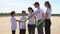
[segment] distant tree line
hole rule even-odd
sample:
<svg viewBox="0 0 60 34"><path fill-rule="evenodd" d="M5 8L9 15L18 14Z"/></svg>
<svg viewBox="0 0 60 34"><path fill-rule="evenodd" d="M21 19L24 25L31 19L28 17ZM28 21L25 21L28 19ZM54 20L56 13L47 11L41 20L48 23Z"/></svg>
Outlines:
<svg viewBox="0 0 60 34"><path fill-rule="evenodd" d="M10 16L10 13L0 13L0 17L3 16ZM19 13L16 13L16 16L21 16L23 14ZM26 15L28 15L27 13Z"/></svg>
<svg viewBox="0 0 60 34"><path fill-rule="evenodd" d="M60 14L52 14L52 16L60 16Z"/></svg>
<svg viewBox="0 0 60 34"><path fill-rule="evenodd" d="M10 13L0 13L0 17L3 16L10 16ZM23 14L19 13L16 13L16 16L21 16ZM60 16L60 14L52 14L52 16ZM27 13L26 16L28 15Z"/></svg>

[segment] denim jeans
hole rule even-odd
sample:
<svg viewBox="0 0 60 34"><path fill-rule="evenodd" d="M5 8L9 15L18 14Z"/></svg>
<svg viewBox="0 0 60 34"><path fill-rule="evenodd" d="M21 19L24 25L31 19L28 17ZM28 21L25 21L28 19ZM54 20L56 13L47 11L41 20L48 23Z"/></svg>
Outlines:
<svg viewBox="0 0 60 34"><path fill-rule="evenodd" d="M43 31L43 29L42 24L37 26L38 34L44 34ZM42 20L37 20L39 21L37 23L40 21Z"/></svg>

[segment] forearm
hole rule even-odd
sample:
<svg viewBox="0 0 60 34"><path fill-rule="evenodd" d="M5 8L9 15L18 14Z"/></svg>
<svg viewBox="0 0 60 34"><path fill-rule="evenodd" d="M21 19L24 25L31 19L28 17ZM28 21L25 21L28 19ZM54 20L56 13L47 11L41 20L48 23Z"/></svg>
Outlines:
<svg viewBox="0 0 60 34"><path fill-rule="evenodd" d="M20 22L21 22L23 21L17 20L15 21Z"/></svg>
<svg viewBox="0 0 60 34"><path fill-rule="evenodd" d="M35 15L35 13L30 16L27 18L29 19Z"/></svg>
<svg viewBox="0 0 60 34"><path fill-rule="evenodd" d="M46 13L45 18L46 20L48 16L48 13Z"/></svg>
<svg viewBox="0 0 60 34"><path fill-rule="evenodd" d="M36 17L35 19L35 25L36 23Z"/></svg>
<svg viewBox="0 0 60 34"><path fill-rule="evenodd" d="M36 16L34 16L35 22L36 25L37 19L36 21Z"/></svg>

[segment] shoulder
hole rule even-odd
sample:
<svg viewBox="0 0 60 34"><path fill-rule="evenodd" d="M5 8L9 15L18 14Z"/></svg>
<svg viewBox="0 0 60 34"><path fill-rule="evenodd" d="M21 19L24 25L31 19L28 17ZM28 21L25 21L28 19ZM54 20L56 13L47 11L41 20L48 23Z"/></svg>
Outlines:
<svg viewBox="0 0 60 34"><path fill-rule="evenodd" d="M15 19L15 17L11 17L11 19Z"/></svg>
<svg viewBox="0 0 60 34"><path fill-rule="evenodd" d="M20 16L20 20L23 19L23 16Z"/></svg>
<svg viewBox="0 0 60 34"><path fill-rule="evenodd" d="M16 20L16 18L15 17L11 17L11 20Z"/></svg>
<svg viewBox="0 0 60 34"><path fill-rule="evenodd" d="M48 7L46 11L51 11L50 7L49 9Z"/></svg>
<svg viewBox="0 0 60 34"><path fill-rule="evenodd" d="M30 13L27 14L30 15Z"/></svg>
<svg viewBox="0 0 60 34"><path fill-rule="evenodd" d="M34 11L37 11L39 9L35 8Z"/></svg>
<svg viewBox="0 0 60 34"><path fill-rule="evenodd" d="M50 8L47 8L46 12L49 12L47 13L51 12L51 9Z"/></svg>
<svg viewBox="0 0 60 34"><path fill-rule="evenodd" d="M40 11L44 11L41 7L40 10Z"/></svg>
<svg viewBox="0 0 60 34"><path fill-rule="evenodd" d="M26 19L26 16L25 17Z"/></svg>

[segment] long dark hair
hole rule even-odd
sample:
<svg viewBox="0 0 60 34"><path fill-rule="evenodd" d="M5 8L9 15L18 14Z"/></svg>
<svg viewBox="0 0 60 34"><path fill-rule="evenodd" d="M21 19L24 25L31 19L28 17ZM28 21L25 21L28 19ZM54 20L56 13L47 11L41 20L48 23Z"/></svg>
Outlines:
<svg viewBox="0 0 60 34"><path fill-rule="evenodd" d="M44 3L48 5L48 8L52 9L51 8L51 3L50 5L49 1L47 1Z"/></svg>

